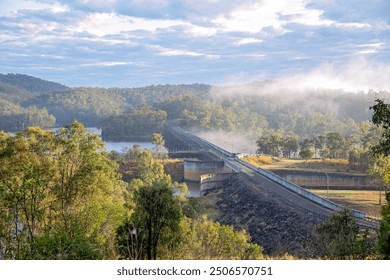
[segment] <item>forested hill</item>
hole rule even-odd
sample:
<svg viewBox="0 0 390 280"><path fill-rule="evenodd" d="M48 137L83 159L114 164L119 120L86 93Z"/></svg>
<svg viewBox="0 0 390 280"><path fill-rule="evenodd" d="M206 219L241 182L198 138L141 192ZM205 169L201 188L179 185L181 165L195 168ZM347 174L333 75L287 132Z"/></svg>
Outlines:
<svg viewBox="0 0 390 280"><path fill-rule="evenodd" d="M7 84L28 91L32 93L36 93L40 94L63 90L67 89L67 87L58 83L44 80L34 77L22 74L0 74L0 83Z"/></svg>
<svg viewBox="0 0 390 280"><path fill-rule="evenodd" d="M344 136L363 134L371 114L369 108L377 97L386 99L390 93L385 91L379 92L371 91L363 93L348 92L341 90L315 89L293 89L279 86L277 82L268 81L236 86L213 86L202 84L180 85L154 85L136 88L108 88L86 87L69 88L59 84L24 75L14 74L0 75L0 130L15 131L34 125L44 127L69 125L75 119L87 126L95 126L103 128L103 138L112 140L149 139L151 132L162 132L165 123L171 121L188 128L195 127L205 130L221 130L243 134L252 140L269 131L278 131L285 135L291 135L300 138L312 138L331 132L337 132Z"/></svg>

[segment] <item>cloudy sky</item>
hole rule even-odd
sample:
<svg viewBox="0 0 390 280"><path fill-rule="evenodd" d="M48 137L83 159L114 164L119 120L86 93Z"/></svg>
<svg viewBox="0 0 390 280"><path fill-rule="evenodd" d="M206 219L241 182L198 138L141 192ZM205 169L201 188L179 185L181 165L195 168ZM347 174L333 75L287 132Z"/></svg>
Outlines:
<svg viewBox="0 0 390 280"><path fill-rule="evenodd" d="M245 83L255 80L271 79L304 84L310 86L325 85L337 87L390 89L390 0L177 0L0 0L0 73L21 73L59 82L71 86L129 87L156 84L204 83L217 84Z"/></svg>

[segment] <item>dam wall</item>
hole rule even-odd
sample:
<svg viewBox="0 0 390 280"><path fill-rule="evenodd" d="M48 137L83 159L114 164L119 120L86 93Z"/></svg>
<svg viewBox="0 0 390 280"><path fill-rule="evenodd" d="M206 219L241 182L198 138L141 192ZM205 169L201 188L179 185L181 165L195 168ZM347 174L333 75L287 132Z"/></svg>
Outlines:
<svg viewBox="0 0 390 280"><path fill-rule="evenodd" d="M205 161L189 160L185 160L184 163L184 180L194 182L200 182L200 176L205 174L216 173L221 173L225 171L225 165L223 161Z"/></svg>
<svg viewBox="0 0 390 280"><path fill-rule="evenodd" d="M294 170L268 170L279 176L295 184L305 188L316 189L326 189L328 185L332 189L349 190L347 189L356 190L377 190L378 187L372 185L367 175L352 174L331 172L314 171Z"/></svg>
<svg viewBox="0 0 390 280"><path fill-rule="evenodd" d="M230 173L220 173L216 174L214 173L201 175L200 178L200 194L201 196L204 195L204 192L217 186L220 186L222 181L229 179L235 173Z"/></svg>

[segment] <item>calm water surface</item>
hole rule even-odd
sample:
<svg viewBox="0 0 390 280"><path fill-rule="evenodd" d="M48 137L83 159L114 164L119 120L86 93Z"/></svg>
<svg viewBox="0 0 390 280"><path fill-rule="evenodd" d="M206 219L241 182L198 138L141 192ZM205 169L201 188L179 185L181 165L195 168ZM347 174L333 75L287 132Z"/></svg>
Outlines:
<svg viewBox="0 0 390 280"><path fill-rule="evenodd" d="M132 149L134 145L138 145L145 149L149 149L149 150L153 151L155 147L155 145L150 142L145 142L135 141L129 142L123 141L125 142L120 142L104 141L105 145L106 145L106 149L108 152L115 151L120 153L125 151L127 149ZM87 127L88 131L93 133L96 135L101 136L101 134L102 130L98 128L94 127Z"/></svg>
<svg viewBox="0 0 390 280"><path fill-rule="evenodd" d="M145 149L149 149L149 150L153 151L155 146L150 142L116 142L104 141L105 145L106 145L106 149L108 152L115 151L120 153L126 151L124 150L133 148L134 145L138 145Z"/></svg>
<svg viewBox="0 0 390 280"><path fill-rule="evenodd" d="M189 197L200 197L200 184L197 182L189 182L187 181L185 182L188 188L189 193L190 191Z"/></svg>

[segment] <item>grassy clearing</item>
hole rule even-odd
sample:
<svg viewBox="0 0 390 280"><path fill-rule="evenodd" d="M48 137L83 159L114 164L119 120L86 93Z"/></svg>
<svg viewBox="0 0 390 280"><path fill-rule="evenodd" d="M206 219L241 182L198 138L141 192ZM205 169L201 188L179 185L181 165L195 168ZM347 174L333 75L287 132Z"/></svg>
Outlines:
<svg viewBox="0 0 390 280"><path fill-rule="evenodd" d="M271 165L272 164L275 162L277 162L277 159L270 156L247 156L243 158L245 159L244 160L254 165L259 166Z"/></svg>
<svg viewBox="0 0 390 280"><path fill-rule="evenodd" d="M340 172L347 173L360 174L362 173L351 168L347 160L335 159L313 159L305 161L305 160L278 158L267 156L247 156L242 159L256 166L266 169L283 169L302 170L317 171L319 170L327 172Z"/></svg>
<svg viewBox="0 0 390 280"><path fill-rule="evenodd" d="M329 199L336 203L347 207L353 209L365 212L369 217L381 219L381 211L382 207L379 203L379 192L377 191L347 190L329 190ZM327 197L327 190L309 190L312 192L321 196L325 198ZM386 204L385 196L384 192L382 192L382 204Z"/></svg>

